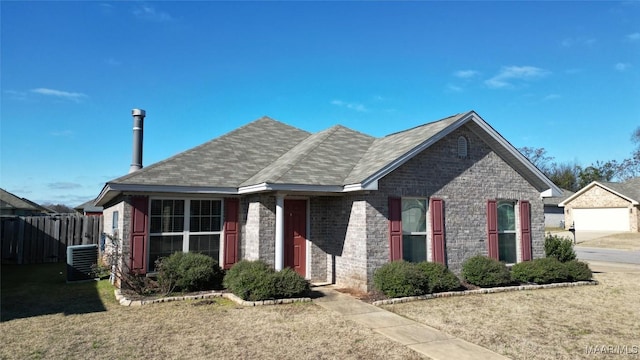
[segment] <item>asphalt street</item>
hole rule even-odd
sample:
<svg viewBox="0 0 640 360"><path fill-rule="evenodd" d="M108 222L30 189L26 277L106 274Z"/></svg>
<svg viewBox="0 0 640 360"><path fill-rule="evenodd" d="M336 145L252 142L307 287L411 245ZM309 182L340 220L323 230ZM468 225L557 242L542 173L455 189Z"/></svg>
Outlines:
<svg viewBox="0 0 640 360"><path fill-rule="evenodd" d="M578 247L574 247L578 260L595 261L617 263L640 264L640 251L632 251L597 248Z"/></svg>

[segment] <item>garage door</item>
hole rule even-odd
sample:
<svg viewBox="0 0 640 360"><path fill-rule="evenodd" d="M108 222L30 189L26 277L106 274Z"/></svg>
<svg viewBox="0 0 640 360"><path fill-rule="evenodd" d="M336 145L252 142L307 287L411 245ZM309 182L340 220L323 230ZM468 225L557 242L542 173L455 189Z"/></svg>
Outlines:
<svg viewBox="0 0 640 360"><path fill-rule="evenodd" d="M573 209L573 218L576 230L589 231L630 231L629 216L629 208L593 208L591 209Z"/></svg>

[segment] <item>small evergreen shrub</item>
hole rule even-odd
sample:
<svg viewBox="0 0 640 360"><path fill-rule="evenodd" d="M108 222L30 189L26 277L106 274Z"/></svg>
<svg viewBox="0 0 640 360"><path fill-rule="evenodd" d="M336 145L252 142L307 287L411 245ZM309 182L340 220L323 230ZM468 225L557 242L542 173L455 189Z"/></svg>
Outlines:
<svg viewBox="0 0 640 360"><path fill-rule="evenodd" d="M529 283L544 284L569 281L569 273L566 265L553 257L541 258L516 264L512 268L512 277L516 280L525 283Z"/></svg>
<svg viewBox="0 0 640 360"><path fill-rule="evenodd" d="M388 297L401 297L421 295L425 294L428 287L426 274L418 268L416 264L403 261L394 261L384 265L374 273L374 286Z"/></svg>
<svg viewBox="0 0 640 360"><path fill-rule="evenodd" d="M176 252L168 257L161 259L158 263L158 281L159 285L164 291L169 292L174 290L189 291L196 291L216 289L220 289L223 277L223 271L215 260L209 256L198 253L190 253Z"/></svg>
<svg viewBox="0 0 640 360"><path fill-rule="evenodd" d="M309 291L309 283L300 275L290 268L277 272L263 261L259 260L255 261L242 260L229 269L224 278L223 283L226 288L233 293L244 300L251 301L258 301L279 298L287 298L303 296Z"/></svg>
<svg viewBox="0 0 640 360"><path fill-rule="evenodd" d="M546 257L553 257L562 262L567 262L576 259L576 254L573 248L573 244L571 239L564 237L560 237L556 235L547 234L544 245Z"/></svg>
<svg viewBox="0 0 640 360"><path fill-rule="evenodd" d="M431 293L444 292L458 289L461 286L460 281L457 276L450 271L447 267L440 263L426 262L417 263L417 267L425 274L427 286L424 292Z"/></svg>
<svg viewBox="0 0 640 360"><path fill-rule="evenodd" d="M273 274L273 282L275 289L275 296L279 298L290 298L301 297L309 293L310 287L309 282L307 281L299 274L291 268L286 268Z"/></svg>
<svg viewBox="0 0 640 360"><path fill-rule="evenodd" d="M577 260L573 260L563 263L568 271L569 281L587 281L592 279L592 272L587 263L582 262Z"/></svg>
<svg viewBox="0 0 640 360"><path fill-rule="evenodd" d="M511 275L505 264L497 260L482 255L478 255L465 260L462 265L462 276L468 283L482 287L494 287L507 285L511 283Z"/></svg>

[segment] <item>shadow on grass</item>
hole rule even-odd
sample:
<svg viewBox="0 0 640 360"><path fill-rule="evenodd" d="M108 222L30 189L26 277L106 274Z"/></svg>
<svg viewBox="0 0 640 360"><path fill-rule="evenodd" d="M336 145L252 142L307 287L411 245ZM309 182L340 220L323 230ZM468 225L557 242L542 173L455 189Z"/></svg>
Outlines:
<svg viewBox="0 0 640 360"><path fill-rule="evenodd" d="M79 314L106 311L102 296L108 292L111 285L106 281L92 281L66 284L66 263L49 263L47 264L21 265L2 265L0 301L0 321L7 321L15 319L60 313L66 315Z"/></svg>

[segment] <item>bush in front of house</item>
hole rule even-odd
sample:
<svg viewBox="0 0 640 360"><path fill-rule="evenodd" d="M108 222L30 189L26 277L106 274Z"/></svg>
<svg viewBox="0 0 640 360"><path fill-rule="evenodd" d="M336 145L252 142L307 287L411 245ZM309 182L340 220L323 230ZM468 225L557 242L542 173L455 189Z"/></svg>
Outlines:
<svg viewBox="0 0 640 360"><path fill-rule="evenodd" d="M565 262L564 265L566 268L568 273L569 281L587 281L592 279L592 272L587 263L576 260L570 260L572 261Z"/></svg>
<svg viewBox="0 0 640 360"><path fill-rule="evenodd" d="M387 296L392 298L399 297L422 295L426 293L428 288L427 275L415 264L400 260L391 262L384 265L375 271L374 276L374 285L378 290L382 292Z"/></svg>
<svg viewBox="0 0 640 360"><path fill-rule="evenodd" d="M461 288L461 283L457 276L452 272L443 264L425 261L417 264L417 267L425 274L427 287L426 286L425 292L432 293L452 291Z"/></svg>
<svg viewBox="0 0 640 360"><path fill-rule="evenodd" d="M546 257L551 257L555 258L561 262L567 262L576 259L576 254L573 248L573 244L571 239L565 237L561 237L556 235L546 234L544 246Z"/></svg>
<svg viewBox="0 0 640 360"><path fill-rule="evenodd" d="M481 255L476 255L464 261L462 265L462 276L467 283L481 287L492 287L508 285L512 282L510 273L505 264L497 260Z"/></svg>
<svg viewBox="0 0 640 360"><path fill-rule="evenodd" d="M272 280L275 292L273 297L282 298L290 298L299 297L305 295L309 292L310 288L309 282L303 277L291 268L286 268L277 272L272 275Z"/></svg>
<svg viewBox="0 0 640 360"><path fill-rule="evenodd" d="M511 270L513 279L523 283L529 283L544 284L561 282L565 282L570 280L569 272L565 262L564 264L552 256L547 258L541 258L519 263L514 265Z"/></svg>
<svg viewBox="0 0 640 360"><path fill-rule="evenodd" d="M306 295L309 290L309 283L300 275L293 270L288 268L277 272L266 263L260 260L252 261L242 260L229 269L225 275L223 283L226 288L237 296L248 301L260 301L269 299L298 297Z"/></svg>
<svg viewBox="0 0 640 360"><path fill-rule="evenodd" d="M157 263L158 275L158 282L161 289L168 293L174 290L185 291L198 291L216 289L220 289L222 284L224 273L216 261L211 257L203 254L191 252L189 253L177 252L167 257L162 259Z"/></svg>

